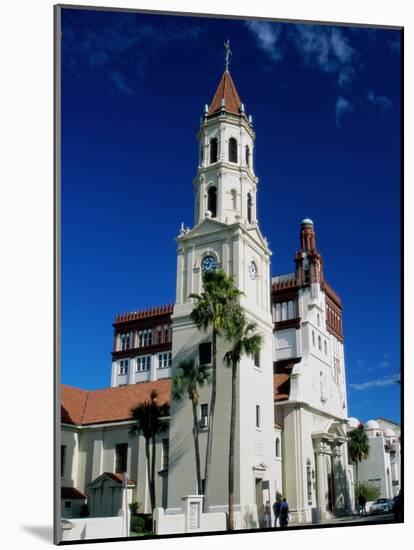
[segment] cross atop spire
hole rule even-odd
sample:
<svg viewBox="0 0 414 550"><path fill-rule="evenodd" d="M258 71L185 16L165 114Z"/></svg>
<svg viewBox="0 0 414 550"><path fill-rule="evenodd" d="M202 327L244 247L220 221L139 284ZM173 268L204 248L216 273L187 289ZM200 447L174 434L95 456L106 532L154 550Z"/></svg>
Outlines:
<svg viewBox="0 0 414 550"><path fill-rule="evenodd" d="M225 41L224 45L226 50L225 59L225 71L229 73L229 69L230 55L232 55L232 52L230 48L230 42L228 38L226 43Z"/></svg>

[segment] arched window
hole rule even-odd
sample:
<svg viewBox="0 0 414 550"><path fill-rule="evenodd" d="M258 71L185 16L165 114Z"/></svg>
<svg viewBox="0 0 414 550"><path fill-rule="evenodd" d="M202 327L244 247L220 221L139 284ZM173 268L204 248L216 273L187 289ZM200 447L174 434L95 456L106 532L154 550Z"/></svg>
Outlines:
<svg viewBox="0 0 414 550"><path fill-rule="evenodd" d="M312 343L314 347L315 345L315 333L316 332L312 331Z"/></svg>
<svg viewBox="0 0 414 550"><path fill-rule="evenodd" d="M247 166L250 166L250 150L248 145L246 145L245 148L245 162Z"/></svg>
<svg viewBox="0 0 414 550"><path fill-rule="evenodd" d="M275 455L276 457L280 457L280 441L279 437L277 437L275 443Z"/></svg>
<svg viewBox="0 0 414 550"><path fill-rule="evenodd" d="M207 208L211 213L211 217L214 218L217 216L217 191L216 187L213 186L209 188L208 193L208 201Z"/></svg>
<svg viewBox="0 0 414 550"><path fill-rule="evenodd" d="M214 163L217 162L218 158L218 139L216 138L212 138L210 141L210 163Z"/></svg>
<svg viewBox="0 0 414 550"><path fill-rule="evenodd" d="M232 209L235 210L236 210L237 206L237 194L235 189L233 189L232 191L231 189L231 193Z"/></svg>
<svg viewBox="0 0 414 550"><path fill-rule="evenodd" d="M248 193L247 198L247 214L248 222L251 223L252 221L252 198L250 193Z"/></svg>
<svg viewBox="0 0 414 550"><path fill-rule="evenodd" d="M229 162L233 162L236 163L237 161L237 140L233 137L229 139Z"/></svg>
<svg viewBox="0 0 414 550"><path fill-rule="evenodd" d="M325 339L324 343L324 347L325 355L327 355L327 342Z"/></svg>
<svg viewBox="0 0 414 550"><path fill-rule="evenodd" d="M204 159L204 148L202 144L200 147L200 164L203 163Z"/></svg>
<svg viewBox="0 0 414 550"><path fill-rule="evenodd" d="M321 336L319 334L318 339L318 349L321 350L322 350Z"/></svg>
<svg viewBox="0 0 414 550"><path fill-rule="evenodd" d="M317 325L320 326L320 316L318 312L317 317Z"/></svg>

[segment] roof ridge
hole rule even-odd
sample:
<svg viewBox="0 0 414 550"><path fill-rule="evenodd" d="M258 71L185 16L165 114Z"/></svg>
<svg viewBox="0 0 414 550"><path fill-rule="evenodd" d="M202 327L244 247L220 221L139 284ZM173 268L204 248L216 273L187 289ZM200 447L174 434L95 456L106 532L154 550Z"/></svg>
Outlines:
<svg viewBox="0 0 414 550"><path fill-rule="evenodd" d="M80 423L80 425L83 425L83 421L85 415L86 417L86 411L89 398L89 394L91 393L91 390L87 390L87 394L85 402L81 416Z"/></svg>

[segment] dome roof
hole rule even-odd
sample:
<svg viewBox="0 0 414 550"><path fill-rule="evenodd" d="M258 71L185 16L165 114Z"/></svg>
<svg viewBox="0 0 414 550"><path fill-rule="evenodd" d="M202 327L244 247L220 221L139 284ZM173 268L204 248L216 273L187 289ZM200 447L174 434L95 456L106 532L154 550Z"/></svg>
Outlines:
<svg viewBox="0 0 414 550"><path fill-rule="evenodd" d="M391 428L387 428L384 432L384 435L387 437L395 437L395 432Z"/></svg>
<svg viewBox="0 0 414 550"><path fill-rule="evenodd" d="M306 218L302 220L301 224L304 225L313 225L313 221L309 218Z"/></svg>
<svg viewBox="0 0 414 550"><path fill-rule="evenodd" d="M350 417L349 419L348 417L348 424L351 429L357 428L358 427L360 423L358 419L354 417Z"/></svg>
<svg viewBox="0 0 414 550"><path fill-rule="evenodd" d="M365 425L365 428L369 430L370 429L380 429L380 427L377 421L373 420L369 420Z"/></svg>

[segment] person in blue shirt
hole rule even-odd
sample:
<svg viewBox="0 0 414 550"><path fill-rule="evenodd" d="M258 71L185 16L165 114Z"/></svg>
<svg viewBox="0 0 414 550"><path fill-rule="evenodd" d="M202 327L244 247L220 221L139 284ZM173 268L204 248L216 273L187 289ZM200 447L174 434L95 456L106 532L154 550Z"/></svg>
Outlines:
<svg viewBox="0 0 414 550"><path fill-rule="evenodd" d="M289 507L285 497L283 500L280 507L280 518L279 516L280 527L283 528L287 527L289 518Z"/></svg>

